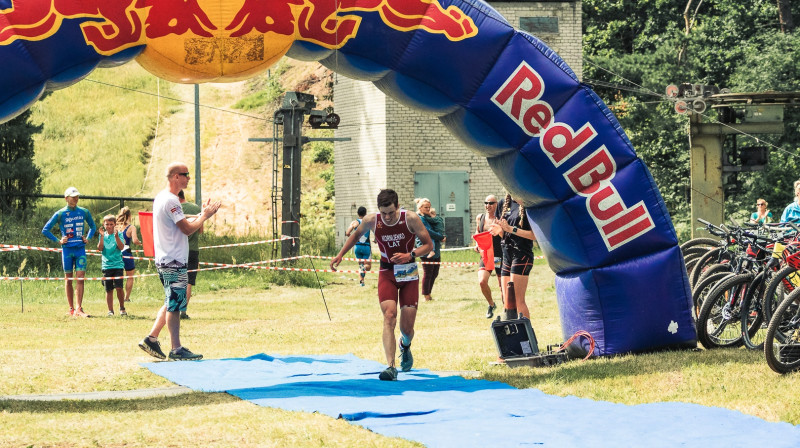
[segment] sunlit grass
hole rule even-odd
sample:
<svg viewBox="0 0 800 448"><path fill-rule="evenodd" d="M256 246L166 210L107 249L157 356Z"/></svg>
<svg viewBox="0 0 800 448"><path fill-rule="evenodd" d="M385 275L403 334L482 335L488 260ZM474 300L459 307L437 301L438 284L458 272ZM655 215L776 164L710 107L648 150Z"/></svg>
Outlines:
<svg viewBox="0 0 800 448"><path fill-rule="evenodd" d="M549 393L631 404L667 401L680 401L734 409L772 421L800 422L800 408L792 393L800 384L798 375L778 376L768 369L761 353L741 349L666 352L619 356L538 369L491 365L498 355L485 316L486 304L477 287L474 267L443 267L433 291L434 302L421 302L414 343L416 367L440 371L478 371L480 376L522 388L534 387ZM181 324L184 344L209 359L247 356L259 353L280 354L352 354L384 363L381 342L381 317L376 298L376 275L369 275L366 288L358 287L356 274L323 274L319 277L332 320L328 319L320 288L277 286L261 274L239 270L202 274L188 311L192 319ZM181 429L169 443L177 446L190 441L203 446L241 445L246 446L404 446L402 441L390 439L324 417L259 408L218 394L192 394L178 398L113 400L96 403L27 404L0 402L4 426L15 429L0 438L0 445L30 442L60 446L115 445L146 446L162 444L154 434L141 428L158 427L160 422L182 417ZM157 279L140 279L128 308L131 317L75 319L64 316L66 307L61 284L25 282L26 312L20 313L19 284L0 281L0 336L5 341L1 349L0 390L6 395L78 392L162 387L171 384L140 365L153 360L135 346L149 329L161 299ZM534 266L527 300L532 306L533 323L541 347L562 341L552 274L544 264ZM105 304L99 284L88 284L86 307L92 314L104 313ZM317 268L328 265L325 260L316 260ZM343 269L354 269L353 263L341 265ZM288 273L295 276L313 276L306 273Z"/></svg>

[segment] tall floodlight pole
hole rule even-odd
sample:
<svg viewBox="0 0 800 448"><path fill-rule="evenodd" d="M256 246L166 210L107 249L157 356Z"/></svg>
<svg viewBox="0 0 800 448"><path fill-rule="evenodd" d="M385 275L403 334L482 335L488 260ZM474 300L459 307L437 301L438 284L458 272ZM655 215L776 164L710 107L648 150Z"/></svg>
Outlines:
<svg viewBox="0 0 800 448"><path fill-rule="evenodd" d="M201 166L200 143L200 112L199 89L199 84L195 84L194 94L195 128L195 167L194 171L195 187L195 201L197 205L202 205L201 186Z"/></svg>

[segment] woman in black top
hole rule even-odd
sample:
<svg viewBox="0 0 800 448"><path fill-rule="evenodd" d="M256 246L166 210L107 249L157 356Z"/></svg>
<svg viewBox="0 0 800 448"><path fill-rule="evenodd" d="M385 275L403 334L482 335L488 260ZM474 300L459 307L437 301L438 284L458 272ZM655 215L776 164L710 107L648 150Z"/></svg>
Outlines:
<svg viewBox="0 0 800 448"><path fill-rule="evenodd" d="M513 283L516 306L516 312L530 319L530 313L525 300L525 294L528 282L528 276L533 266L533 254L532 250L535 239L529 220L525 214L524 207L507 194L504 203L501 218L490 230L493 235L498 235L502 237L503 258L501 274L501 281L503 292L507 290L509 281Z"/></svg>

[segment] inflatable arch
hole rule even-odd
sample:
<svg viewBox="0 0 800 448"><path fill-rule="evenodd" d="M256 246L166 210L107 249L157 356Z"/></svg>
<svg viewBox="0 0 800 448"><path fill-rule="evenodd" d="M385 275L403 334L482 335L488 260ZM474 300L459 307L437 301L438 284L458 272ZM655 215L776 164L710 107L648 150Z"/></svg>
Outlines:
<svg viewBox="0 0 800 448"><path fill-rule="evenodd" d="M598 355L692 346L696 343L689 288L674 228L654 181L611 112L591 89L580 82L563 60L536 37L514 29L499 13L478 0L0 0L0 122L6 121L32 105L45 90L63 88L87 76L95 68L122 64L134 58L155 75L178 82L239 80L265 70L283 55L307 61L317 61L345 76L370 81L388 95L408 106L436 116L461 142L483 156L512 195L523 203L551 268L556 272L556 288L564 336L583 329L594 335Z"/></svg>

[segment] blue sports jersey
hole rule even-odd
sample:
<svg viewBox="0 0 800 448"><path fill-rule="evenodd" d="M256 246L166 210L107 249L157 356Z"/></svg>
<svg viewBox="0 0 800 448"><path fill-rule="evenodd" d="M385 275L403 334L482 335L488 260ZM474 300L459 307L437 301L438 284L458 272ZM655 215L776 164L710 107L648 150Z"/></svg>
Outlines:
<svg viewBox="0 0 800 448"><path fill-rule="evenodd" d="M370 235L370 230L368 230L365 234L360 237L355 244L357 245L370 246L371 248ZM362 221L361 219L356 220L359 224L360 225Z"/></svg>
<svg viewBox="0 0 800 448"><path fill-rule="evenodd" d="M86 239L91 239L96 231L96 226L91 214L88 209L76 206L73 210L66 206L56 212L45 225L42 230L42 234L49 239L55 242L60 242L60 238L58 238L50 231L57 222L62 236L67 236L69 240L61 247L85 247L82 237L86 234ZM89 228L88 234L85 232L87 223Z"/></svg>

